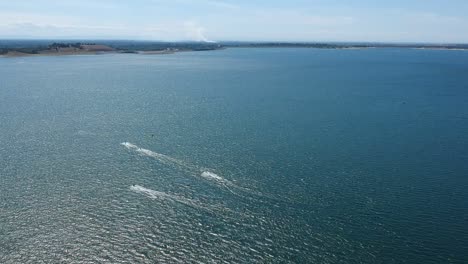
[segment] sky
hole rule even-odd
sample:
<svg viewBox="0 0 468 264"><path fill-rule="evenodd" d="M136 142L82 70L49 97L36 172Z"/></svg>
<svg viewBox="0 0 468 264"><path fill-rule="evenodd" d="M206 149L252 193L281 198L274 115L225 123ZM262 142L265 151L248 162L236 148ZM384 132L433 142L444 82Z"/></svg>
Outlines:
<svg viewBox="0 0 468 264"><path fill-rule="evenodd" d="M227 0L59 0L0 0L0 39L120 39L170 41L277 41L318 42L322 41L355 42L420 42L443 43L468 43L468 0L394 0L390 1L376 0Z"/></svg>

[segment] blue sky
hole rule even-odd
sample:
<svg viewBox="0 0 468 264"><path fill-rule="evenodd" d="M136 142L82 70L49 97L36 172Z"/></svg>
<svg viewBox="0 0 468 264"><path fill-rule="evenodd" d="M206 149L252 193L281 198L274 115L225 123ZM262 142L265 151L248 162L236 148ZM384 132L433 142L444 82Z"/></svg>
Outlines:
<svg viewBox="0 0 468 264"><path fill-rule="evenodd" d="M130 0L18 0L14 1L0 0L0 38L72 38L157 40L168 41L193 40L198 41L217 41L230 40L253 41L354 41L468 43L468 0L395 0L391 1L351 0L291 0L287 1L269 0Z"/></svg>

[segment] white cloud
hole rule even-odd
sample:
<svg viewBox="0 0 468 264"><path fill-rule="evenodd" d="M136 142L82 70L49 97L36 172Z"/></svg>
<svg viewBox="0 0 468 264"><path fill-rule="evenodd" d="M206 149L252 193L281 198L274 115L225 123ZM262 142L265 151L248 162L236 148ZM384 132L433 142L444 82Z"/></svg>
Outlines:
<svg viewBox="0 0 468 264"><path fill-rule="evenodd" d="M208 41L212 39L218 40L317 41L345 41L444 42L468 42L468 18L461 16L440 15L435 12L420 12L392 9L357 9L347 8L328 10L315 8L309 4L307 9L294 8L282 9L250 5L249 7L233 4L229 1L205 0L143 0L147 5L128 10L125 3L107 0L99 1L96 8L90 8L95 4L89 0L79 2L62 1L60 5L68 10L75 10L74 6L95 11L87 13L82 11L69 13L53 9L48 15L38 12L16 12L0 11L0 38L115 38L161 40L165 41L178 40ZM106 5L113 7L108 14L100 16Z"/></svg>
<svg viewBox="0 0 468 264"><path fill-rule="evenodd" d="M133 39L160 40L167 41L176 40L209 41L205 34L205 28L195 21L159 21L142 25L106 24L70 16L46 16L28 13L12 13L0 12L0 37L7 38L97 38L101 39L106 38Z"/></svg>

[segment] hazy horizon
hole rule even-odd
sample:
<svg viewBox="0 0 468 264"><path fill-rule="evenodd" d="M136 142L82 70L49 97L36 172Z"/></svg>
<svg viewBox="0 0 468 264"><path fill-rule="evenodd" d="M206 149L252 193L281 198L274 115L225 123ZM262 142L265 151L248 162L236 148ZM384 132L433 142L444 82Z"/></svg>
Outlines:
<svg viewBox="0 0 468 264"><path fill-rule="evenodd" d="M368 0L355 1L352 7L342 1L306 0L297 0L285 2L260 0L253 3L243 0L239 1L193 0L139 0L131 2L103 0L97 3L87 0L78 2L45 0L17 2L0 2L0 39L71 39L169 41L231 41L266 42L270 41L287 42L369 42L402 43L468 43L468 2L459 0L450 1L430 0L393 1L389 3L378 3Z"/></svg>
<svg viewBox="0 0 468 264"><path fill-rule="evenodd" d="M274 40L222 40L210 41L184 40L168 40L134 39L114 38L116 39L108 38L38 38L0 38L0 41L19 41L58 42L95 42L99 43L104 42L142 42L165 43L239 43L280 43L303 44L325 43L330 44L379 44L402 45L412 45L410 44L419 45L468 45L468 41L464 42L423 42L399 41L401 42L393 41L328 41L324 40L320 41L296 41L292 40L288 41Z"/></svg>

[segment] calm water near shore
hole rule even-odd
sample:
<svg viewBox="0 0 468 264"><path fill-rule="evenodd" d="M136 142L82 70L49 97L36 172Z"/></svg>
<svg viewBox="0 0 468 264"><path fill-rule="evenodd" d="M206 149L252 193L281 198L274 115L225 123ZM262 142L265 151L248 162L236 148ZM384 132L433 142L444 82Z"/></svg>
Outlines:
<svg viewBox="0 0 468 264"><path fill-rule="evenodd" d="M0 263L149 263L160 262L179 263L468 263L468 51L396 49L331 50L311 49L273 49L263 48L180 53L169 55L114 55L0 58Z"/></svg>

